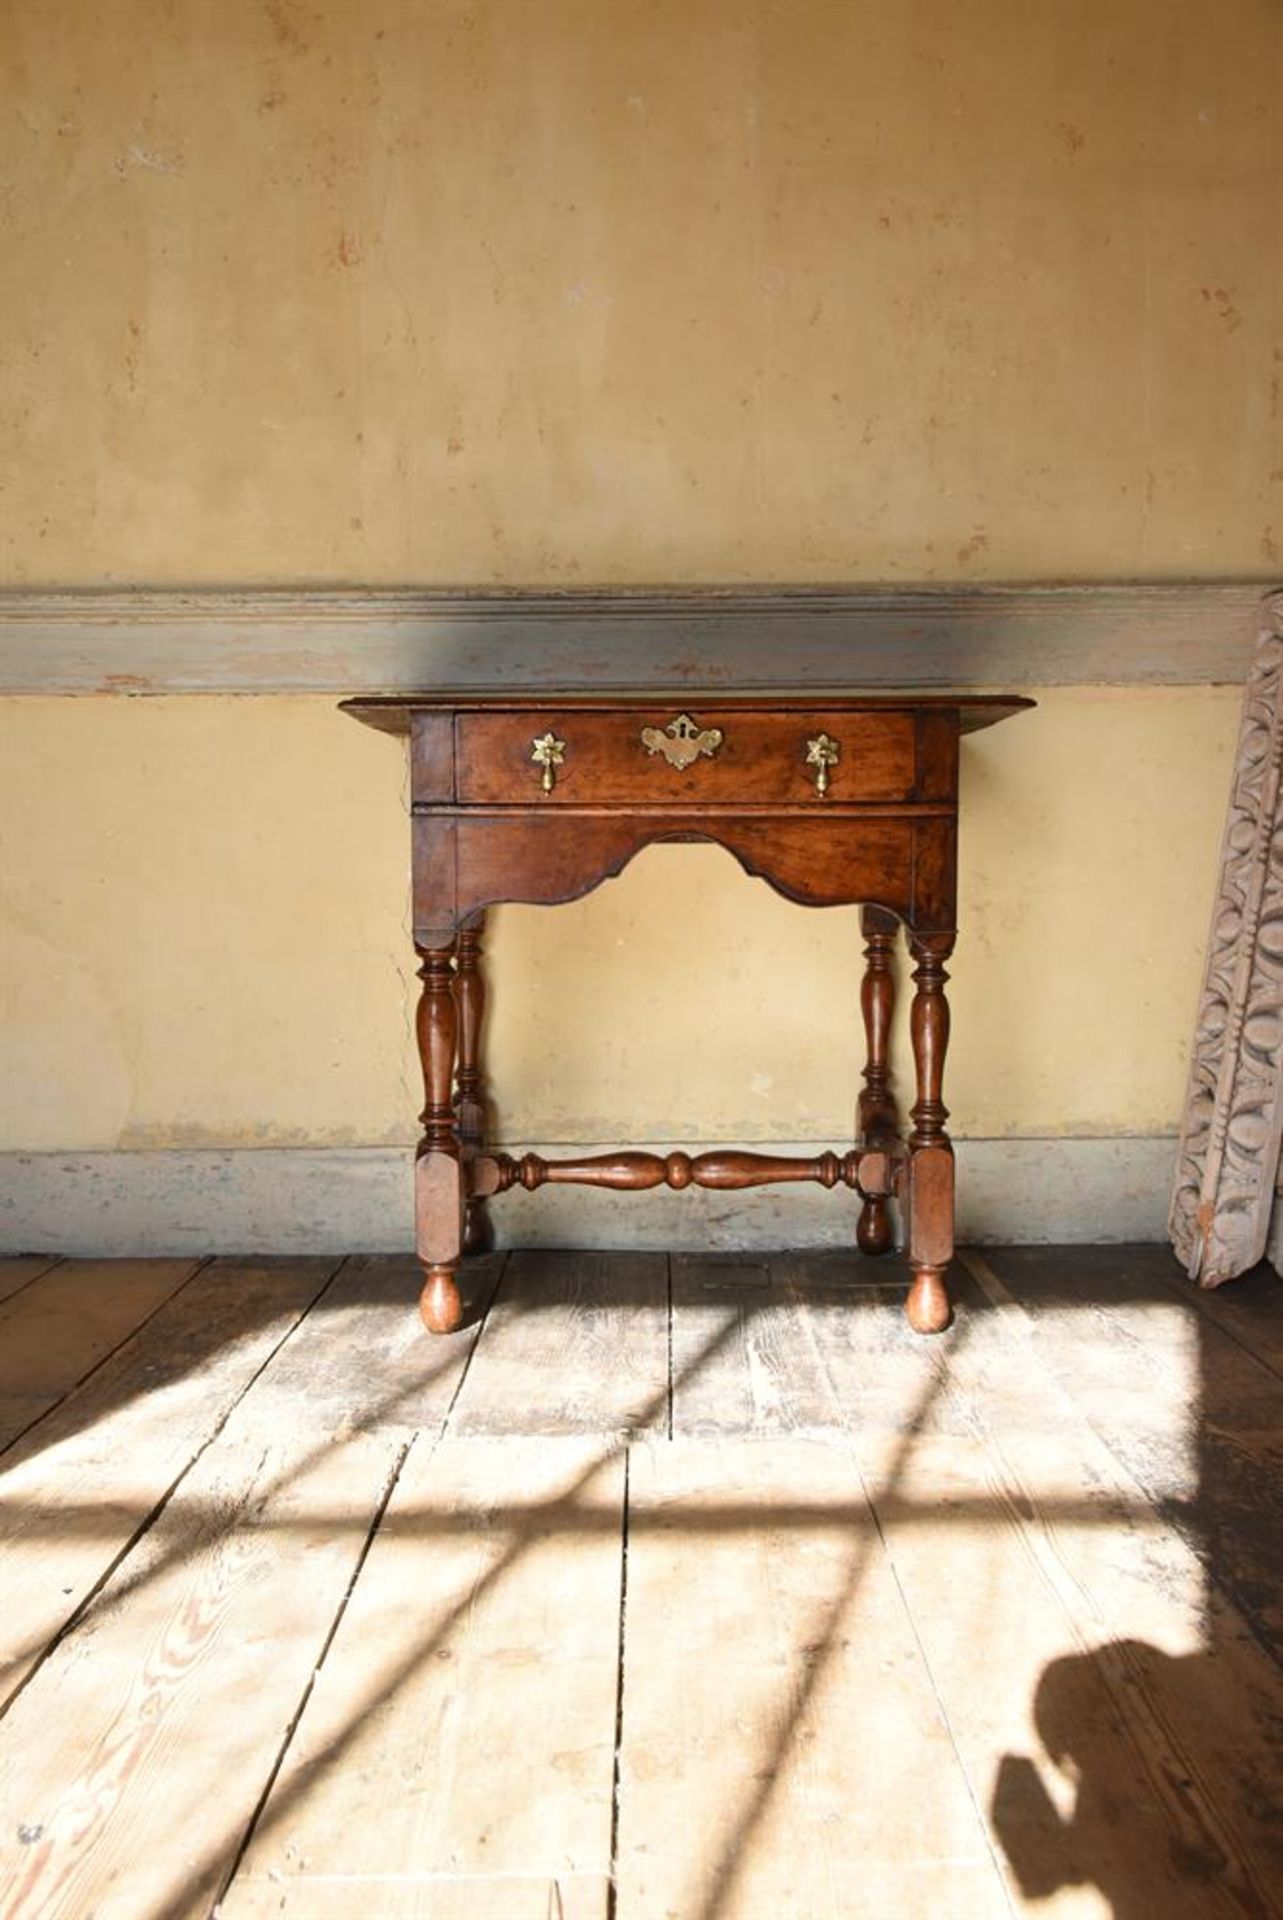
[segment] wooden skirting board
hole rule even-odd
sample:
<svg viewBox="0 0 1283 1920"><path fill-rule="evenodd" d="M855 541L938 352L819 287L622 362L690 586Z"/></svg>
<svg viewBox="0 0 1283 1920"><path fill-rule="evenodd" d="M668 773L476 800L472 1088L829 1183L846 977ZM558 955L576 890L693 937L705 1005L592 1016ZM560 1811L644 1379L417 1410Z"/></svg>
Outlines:
<svg viewBox="0 0 1283 1920"><path fill-rule="evenodd" d="M709 588L566 591L326 588L29 590L0 593L0 694L386 692L502 684L513 690L586 683L598 686L782 687L824 683L870 688L899 684L970 687L1241 682L1246 673L1267 581L845 587Z"/></svg>
<svg viewBox="0 0 1283 1920"><path fill-rule="evenodd" d="M195 1253L329 1254L349 1251L400 1252L412 1244L412 1148L10 1153L0 1155L0 1252L178 1256ZM1176 1148L1170 1136L969 1140L958 1141L958 1236L963 1243L1039 1243L1161 1240ZM491 1212L503 1245L709 1250L852 1246L857 1205L852 1195L794 1185L745 1194L660 1190L627 1199L572 1186L505 1194ZM772 1153L811 1152L818 1143L770 1142ZM535 1150L552 1158L569 1151L565 1144L542 1143ZM598 1143L591 1151L610 1151L619 1143Z"/></svg>

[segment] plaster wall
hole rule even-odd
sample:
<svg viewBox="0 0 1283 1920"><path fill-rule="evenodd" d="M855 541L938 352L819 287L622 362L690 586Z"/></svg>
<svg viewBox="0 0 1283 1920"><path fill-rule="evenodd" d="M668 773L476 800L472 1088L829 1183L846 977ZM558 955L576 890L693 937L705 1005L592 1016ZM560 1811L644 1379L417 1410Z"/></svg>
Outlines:
<svg viewBox="0 0 1283 1920"><path fill-rule="evenodd" d="M0 576L7 585L197 582L538 583L1278 576L1283 283L1277 270L1283 10L1269 0L1059 0L1020 9L992 0L540 0L218 0L11 0L1 17L7 287L0 308ZM408 1139L418 1095L408 1038L404 773L396 750L314 700L209 698L0 702L1 1148L375 1145ZM955 1049L948 1092L962 1134L1165 1132L1176 1122L1238 705L1229 688L1045 690L1039 711L969 743ZM495 916L492 1053L513 1139L840 1137L849 1127L858 972L854 915L793 910L710 849L658 849L580 906Z"/></svg>
<svg viewBox="0 0 1283 1920"><path fill-rule="evenodd" d="M0 563L9 582L550 582L1276 575L1278 570L1279 180L1283 13L1276 0L1039 0L404 0L10 0L2 10L6 261Z"/></svg>
<svg viewBox="0 0 1283 1920"><path fill-rule="evenodd" d="M6 1087L0 1149L386 1144L410 1139L421 1096L412 1048L406 769L400 743L357 726L323 699L216 698L15 700L0 707L9 745L0 762ZM948 1094L959 1134L1153 1133L1170 1129L1178 1112L1240 697L1235 689L1044 689L1038 709L964 742L963 919L951 993L956 1015ZM505 907L492 915L490 1051L506 1137L520 1140L840 1139L849 1133L858 1068L860 941L855 910L799 910L714 848L653 848L585 901L552 909Z"/></svg>

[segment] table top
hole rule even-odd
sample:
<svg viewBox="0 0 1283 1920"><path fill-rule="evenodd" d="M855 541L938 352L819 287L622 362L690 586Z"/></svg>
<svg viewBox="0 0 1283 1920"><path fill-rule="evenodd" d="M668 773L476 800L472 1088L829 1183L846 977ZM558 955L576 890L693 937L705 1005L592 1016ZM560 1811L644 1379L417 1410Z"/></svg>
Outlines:
<svg viewBox="0 0 1283 1920"><path fill-rule="evenodd" d="M853 712L946 710L958 712L962 733L974 732L1037 704L1032 698L1015 694L908 690L863 693L849 689L819 688L783 693L776 690L661 688L632 689L495 692L428 690L418 693L360 697L340 702L341 710L368 725L399 736L408 733L411 712L521 712L545 715L561 710L594 711L694 709L702 713L734 711L777 712L813 712L820 709Z"/></svg>

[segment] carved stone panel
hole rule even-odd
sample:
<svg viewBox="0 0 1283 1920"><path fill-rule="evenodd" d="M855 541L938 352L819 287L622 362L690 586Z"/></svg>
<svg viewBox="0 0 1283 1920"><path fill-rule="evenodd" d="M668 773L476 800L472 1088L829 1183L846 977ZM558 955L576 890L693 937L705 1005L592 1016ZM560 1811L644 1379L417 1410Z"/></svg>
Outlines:
<svg viewBox="0 0 1283 1920"><path fill-rule="evenodd" d="M1263 602L1263 628L1247 682L1203 986L1199 1005L1169 1225L1171 1242L1191 1277L1213 1287L1255 1264L1272 1244L1271 1219L1275 1207L1283 1118L1283 807L1279 791L1283 757L1283 594L1272 594Z"/></svg>

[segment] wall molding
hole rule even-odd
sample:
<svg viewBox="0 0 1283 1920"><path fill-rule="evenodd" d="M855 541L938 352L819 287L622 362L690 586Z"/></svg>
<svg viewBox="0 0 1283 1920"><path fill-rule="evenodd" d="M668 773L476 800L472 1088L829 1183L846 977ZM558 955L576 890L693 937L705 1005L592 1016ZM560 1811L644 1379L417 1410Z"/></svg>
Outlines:
<svg viewBox="0 0 1283 1920"><path fill-rule="evenodd" d="M294 1255L408 1251L412 1245L412 1148L283 1149L0 1154L0 1253L46 1251L103 1257L229 1253ZM962 1244L1160 1241L1177 1142L1170 1136L959 1141L958 1237ZM851 1245L857 1208L856 1197L799 1185L732 1195L703 1190L623 1196L567 1187L506 1194L492 1211L503 1244L710 1250ZM816 1143L771 1142L773 1152L811 1153ZM549 1157L571 1150L563 1143L541 1143L534 1150Z"/></svg>
<svg viewBox="0 0 1283 1920"><path fill-rule="evenodd" d="M585 679L600 687L833 684L851 687L1242 683L1250 660L1266 583L1233 581L825 588L815 587L531 591L293 588L31 590L0 592L0 692L13 694L344 693L397 692L439 686L555 687Z"/></svg>

